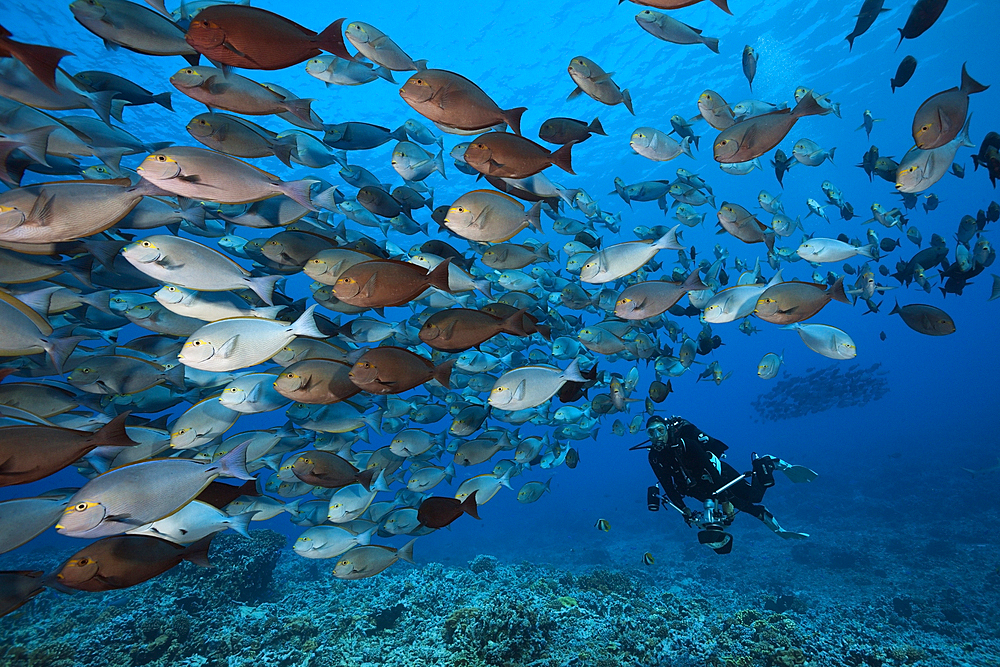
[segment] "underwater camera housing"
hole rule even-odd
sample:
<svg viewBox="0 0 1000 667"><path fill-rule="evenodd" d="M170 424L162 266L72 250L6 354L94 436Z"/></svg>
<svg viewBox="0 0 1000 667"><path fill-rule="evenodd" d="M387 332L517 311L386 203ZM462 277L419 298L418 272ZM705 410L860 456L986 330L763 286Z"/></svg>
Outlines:
<svg viewBox="0 0 1000 667"><path fill-rule="evenodd" d="M654 485L647 488L647 509L654 512L659 510L660 506L660 494L659 487Z"/></svg>
<svg viewBox="0 0 1000 667"><path fill-rule="evenodd" d="M732 552L733 542L732 535L726 532L721 524L706 524L698 534L699 543L706 545L718 554L723 555Z"/></svg>

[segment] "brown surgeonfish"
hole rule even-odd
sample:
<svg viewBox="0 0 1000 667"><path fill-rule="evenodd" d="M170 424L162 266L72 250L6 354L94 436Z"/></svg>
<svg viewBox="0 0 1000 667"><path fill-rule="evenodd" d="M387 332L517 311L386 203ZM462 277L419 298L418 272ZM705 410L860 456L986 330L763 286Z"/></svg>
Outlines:
<svg viewBox="0 0 1000 667"><path fill-rule="evenodd" d="M40 571L0 571L0 617L12 612L25 604L44 589L43 577L44 573Z"/></svg>
<svg viewBox="0 0 1000 667"><path fill-rule="evenodd" d="M702 2L702 0L631 0L632 2L643 6L648 6L668 10L678 9L691 6ZM712 3L724 11L728 14L733 14L728 6L728 0L711 0ZM620 5L624 0L619 0Z"/></svg>
<svg viewBox="0 0 1000 667"><path fill-rule="evenodd" d="M444 291L450 292L448 279L450 260L446 259L429 271L415 264L393 260L372 260L355 264L343 272L332 289L337 299L351 305L379 308L403 305L418 297L429 287L436 287Z"/></svg>
<svg viewBox="0 0 1000 667"><path fill-rule="evenodd" d="M403 100L419 113L444 129L449 128L466 132L486 129L505 123L520 136L520 119L526 108L520 107L504 110L473 82L459 74L445 70L427 69L415 74L400 88L399 93Z"/></svg>
<svg viewBox="0 0 1000 667"><path fill-rule="evenodd" d="M951 316L941 309L931 305L923 304L911 304L901 307L897 301L890 314L899 314L907 326L919 333L932 336L940 336L952 334L956 331L956 326Z"/></svg>
<svg viewBox="0 0 1000 667"><path fill-rule="evenodd" d="M525 312L522 308L506 318L500 318L480 310L460 308L453 308L436 313L427 319L419 333L419 339L434 349L449 352L462 351L480 345L500 333L505 333L521 337L529 335L522 326Z"/></svg>
<svg viewBox="0 0 1000 667"><path fill-rule="evenodd" d="M969 95L985 91L990 87L979 83L969 76L963 63L961 74L961 85L938 93L924 101L915 114L912 125L912 136L918 149L929 150L943 146L954 139L961 130L966 121L969 103Z"/></svg>
<svg viewBox="0 0 1000 667"><path fill-rule="evenodd" d="M904 39L914 39L920 36L936 22L944 10L948 0L918 0L912 8L903 28L899 28L900 38L897 49Z"/></svg>
<svg viewBox="0 0 1000 667"><path fill-rule="evenodd" d="M683 283L660 281L650 281L633 284L621 292L614 306L615 315L626 320L640 320L659 316L672 307L688 292L709 289L701 280L699 272L695 270L690 273Z"/></svg>
<svg viewBox="0 0 1000 667"><path fill-rule="evenodd" d="M572 167L571 154L572 143L565 144L552 153L536 143L517 135L503 132L488 132L476 138L465 151L464 157L468 165L484 175L505 178L522 179L538 173L550 166L554 165L571 174L575 174Z"/></svg>
<svg viewBox="0 0 1000 667"><path fill-rule="evenodd" d="M547 340L551 340L551 328L547 325L538 323L538 318L526 312L522 317L520 325L523 330L529 335L537 332ZM481 308L482 312L490 314L498 318L503 319L510 317L513 313L517 312L518 308L507 303L499 302L495 302L486 305Z"/></svg>
<svg viewBox="0 0 1000 667"><path fill-rule="evenodd" d="M363 390L374 394L397 394L418 386L432 379L436 380L445 387L449 387L450 377L454 361L450 360L436 366L427 359L404 348L392 346L381 346L367 351L356 361L349 374L351 381Z"/></svg>
<svg viewBox="0 0 1000 667"><path fill-rule="evenodd" d="M43 425L9 426L0 428L0 486L8 486L36 481L65 468L95 448L103 446L132 446L138 444L129 437L125 430L125 420L130 412L125 412L113 419L96 432L83 431Z"/></svg>
<svg viewBox="0 0 1000 667"><path fill-rule="evenodd" d="M378 471L371 469L361 471L346 460L339 456L330 452L320 451L310 451L299 456L292 465L292 472L297 478L306 483L325 488L340 488L359 482L366 490L370 490L373 477Z"/></svg>
<svg viewBox="0 0 1000 667"><path fill-rule="evenodd" d="M723 202L719 209L717 214L720 225L724 230L745 243L750 244L764 242L769 251L773 250L775 236L772 231L741 205L727 202Z"/></svg>
<svg viewBox="0 0 1000 667"><path fill-rule="evenodd" d="M477 504L475 498L478 491L474 491L462 501L454 498L440 497L431 497L424 500L418 508L417 518L420 523L430 528L442 528L450 524L465 513L479 520Z"/></svg>
<svg viewBox="0 0 1000 667"><path fill-rule="evenodd" d="M60 569L55 577L60 586L77 590L96 592L128 588L160 575L186 560L205 567L209 567L208 554L212 539L218 533L214 533L186 547L157 537L143 535L118 535L104 538L88 545L72 556Z"/></svg>
<svg viewBox="0 0 1000 667"><path fill-rule="evenodd" d="M278 376L274 383L275 390L283 396L297 402L307 404L330 404L345 400L362 390L352 382L349 376L351 364L339 360L323 359L306 359L287 366Z"/></svg>
<svg viewBox="0 0 1000 667"><path fill-rule="evenodd" d="M827 110L820 106L813 95L807 93L792 110L784 109L745 119L734 124L724 130L718 136L713 147L715 160L721 163L740 163L749 161L764 154L773 148L787 135L798 119L807 116L824 114Z"/></svg>
<svg viewBox="0 0 1000 667"><path fill-rule="evenodd" d="M843 287L843 276L827 289L824 284L789 281L776 284L766 289L758 299L754 313L762 320L775 324L790 324L803 321L813 316L832 300L850 304Z"/></svg>
<svg viewBox="0 0 1000 667"><path fill-rule="evenodd" d="M343 18L338 19L318 34L282 16L260 8L234 4L213 5L201 10L191 22L185 37L186 42L197 51L213 61L225 65L247 69L270 70L282 69L321 55L323 50L348 60L353 59L346 47L342 31Z"/></svg>

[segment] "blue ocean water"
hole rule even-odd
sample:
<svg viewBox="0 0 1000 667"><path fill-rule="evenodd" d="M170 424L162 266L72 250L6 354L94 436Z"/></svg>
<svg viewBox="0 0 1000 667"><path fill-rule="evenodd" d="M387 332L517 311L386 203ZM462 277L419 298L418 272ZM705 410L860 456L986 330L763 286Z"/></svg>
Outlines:
<svg viewBox="0 0 1000 667"><path fill-rule="evenodd" d="M820 474L814 483L793 485L780 476L764 502L787 529L810 533L805 543L781 540L749 516L738 516L733 554L719 556L696 543L695 534L672 510L646 511L645 488L655 482L644 452L628 451L646 437L612 434L611 423L643 414L643 402L632 403L628 414L603 416L597 438L575 442L581 462L575 469L530 470L511 483L516 491L524 481L552 479L550 495L523 505L506 488L482 508L480 522L467 517L416 541L416 567L401 563L367 582L330 583L333 562L297 560L286 546L273 590L253 603L223 600L220 605L245 610L252 607L287 628L289 617L320 617L321 596L297 598L308 581L320 593L359 601L353 610L322 608L326 620L368 614L362 606L386 607L399 598L409 611L421 605L408 586L453 607L493 611L478 597L497 587L517 599L525 589L536 592L525 608L559 596L538 593L538 582L597 570L625 574L635 598L686 600L670 639L658 637L660 653L628 646L625 641L602 664L998 665L996 472L968 473L996 465L998 304L989 301L993 281L987 268L959 296L875 276L889 286L879 312L832 302L813 320L846 330L857 344L857 359L831 361L806 348L795 333L750 318L760 332L747 336L732 323L711 328L724 344L702 360L733 374L720 384L695 378L704 367L672 379L674 393L656 407L664 415L681 415L730 446L727 461L741 471L749 465L751 451L776 455ZM955 161L966 168L964 179L949 174L930 189L941 206L926 213L921 206L905 212L926 246L933 233L948 242L953 262L957 224L963 215L975 215L997 197L983 169L973 170L971 157L988 131L1000 129L993 46L1000 23L996 2L952 0L932 29L895 47L912 2L894 2L849 52L845 39L861 3L731 1L732 16L707 1L670 13L720 40L720 55L702 46L661 43L635 25L638 4L483 1L477 3L253 2L318 31L340 16L375 24L414 58L427 58L431 67L456 70L487 91L503 107L525 106L523 136L534 139L541 122L557 115L588 120L599 117L608 137L595 136L572 149L576 176L551 168L546 173L564 187L585 189L605 211L622 213L621 233L598 225L605 246L635 239L632 228L675 224L652 201L628 206L613 193L615 176L628 183L674 177L678 166L695 172L713 187L717 201L736 202L756 213L759 190L780 194L788 215L801 215L807 234L860 237L870 228L903 244L881 261L892 270L919 249L899 231L863 224L873 203L903 207L891 182L872 181L856 166L869 145L898 160L912 145L911 120L926 97L959 84L963 62L974 79L992 87L970 98L972 148L960 148ZM764 169L737 177L720 171L710 152L716 131L697 122L695 132L701 135L701 150L658 164L632 153L628 136L640 125L668 131L670 116L696 116L698 96L706 87L733 103L749 98L793 104L798 85L824 93L841 105L842 115L802 118L779 147L787 153L800 136L836 150L835 162L814 168L798 165L784 177L783 189L763 156ZM332 640L321 631L302 659L242 655L237 644L199 645L200 663L190 655L130 657L131 664L375 664L371 645L382 645L386 664L569 664L556 645L571 633L552 630L550 655L540 648L528 657L421 653L441 637L353 631L349 628ZM74 52L63 64L70 71L101 69L122 75L154 92L173 90L168 80L182 59L110 50L75 21L66 5L6 0L0 21L20 41L49 44ZM782 379L808 375L814 369L878 364L889 391L873 401L780 420L765 418L752 404ZM765 598L791 594L803 603L787 615L800 625L808 663L780 662L748 651L745 643L713 658L681 647L699 642L704 625L720 628L711 637L740 634L721 618L733 618L736 609L763 609ZM357 87L328 87L305 73L303 64L272 73L240 71L316 100L313 108L327 123L362 121L394 128L417 115L397 94L397 87L381 80ZM224 612L196 609L179 612L143 591L68 596L46 591L16 616L0 621L0 664L31 664L9 648L24 642L33 622L53 639L52 611L121 609L142 616L141 600L166 615L188 615L198 624ZM198 145L183 129L204 107L175 91L173 113L152 105L125 110L125 128L146 141ZM565 67L583 54L613 74L621 88L629 88L636 112L602 105L586 96L566 101L574 85ZM758 257L768 278L764 248L717 234L714 209L701 227L683 228L683 242L711 260L717 245L730 253L726 266L731 285L736 257L752 265ZM66 559L83 543L49 532L2 557L3 569L35 569L35 563ZM944 308L958 329L951 336L921 336L888 311L899 304L924 303ZM458 173L446 153L461 139L444 134L447 178L431 175L435 204L447 204L478 186L474 177ZM807 216L806 198L825 201L820 184L828 179L841 189L859 217L842 221L829 207L830 222ZM349 157L389 183L400 184L390 164L393 142ZM567 627L587 628L587 614L639 623L655 613L642 608L611 612L576 595L583 610ZM0 500L76 485L84 479L69 470L32 484L0 489ZM251 162L288 180L318 174L350 194L335 171L292 170L269 158ZM633 365L641 377L635 396L641 399L654 377L652 363L597 360L602 369L625 374ZM241 417L231 432L281 425L282 411ZM888 82L905 54L919 63L911 82L892 93ZM758 379L757 363L768 352L785 353L779 380ZM760 54L752 95L739 63L745 44ZM102 664L94 647L76 657L44 657L32 664ZM303 530L281 516L254 526L296 538ZM814 269L803 262L783 265L785 279L810 280ZM555 248L570 240L551 231L531 235ZM877 122L869 139L856 129L869 109ZM308 296L306 278L289 279L287 294ZM404 249L426 240L390 232L389 239ZM427 600L425 625L450 616ZM466 565L484 554L498 558L498 569ZM696 318L673 318L695 337L701 326ZM284 121L261 116L254 121L274 130L288 129ZM490 463L460 471L459 480L493 470ZM910 645L924 654L889 653L889 648ZM893 600L909 601L918 612L905 615ZM543 434L550 426L526 425L521 434ZM240 230L246 237L268 237L274 230ZM388 435L372 436L371 450L388 443ZM604 313L583 313L585 324L603 320ZM252 628L254 611L241 611L245 627ZM656 256L669 271L672 250ZM573 664L599 664L596 652ZM795 248L801 233L777 242ZM227 560L227 549L213 550L213 560ZM608 533L594 528L600 518L611 524ZM122 160L135 168L143 154ZM145 334L131 326L123 339ZM841 262L818 269L841 272ZM378 541L399 548L404 539ZM647 566L641 556L651 553L656 562ZM564 253L548 267L564 266ZM129 635L138 644L155 638Z"/></svg>

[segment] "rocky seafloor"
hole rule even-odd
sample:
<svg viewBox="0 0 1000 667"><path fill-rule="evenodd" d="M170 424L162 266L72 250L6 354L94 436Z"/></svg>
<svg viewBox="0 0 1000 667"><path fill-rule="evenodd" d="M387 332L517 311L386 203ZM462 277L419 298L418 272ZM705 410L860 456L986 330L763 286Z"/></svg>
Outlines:
<svg viewBox="0 0 1000 667"><path fill-rule="evenodd" d="M48 591L0 622L0 665L16 667L290 667L327 666L374 667L384 665L474 667L481 665L538 667L662 665L672 667L896 667L994 667L1000 663L1000 575L994 566L983 576L983 545L951 540L905 540L784 543L768 533L742 541L743 557L704 557L704 548L684 541L650 567L612 567L622 543L578 553L578 562L547 565L483 555L461 565L426 562L414 566L398 563L377 578L342 582L331 577L332 561L309 561L293 555L283 534L257 529L249 541L232 534L220 534L212 548L213 570L185 563L157 579L125 591L70 595ZM52 569L63 555L37 549L0 559L1 567Z"/></svg>

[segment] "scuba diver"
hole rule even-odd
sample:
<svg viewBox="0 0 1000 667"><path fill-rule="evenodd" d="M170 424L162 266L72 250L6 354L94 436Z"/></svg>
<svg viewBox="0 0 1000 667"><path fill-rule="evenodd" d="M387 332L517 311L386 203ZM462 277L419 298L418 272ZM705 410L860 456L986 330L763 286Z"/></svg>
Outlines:
<svg viewBox="0 0 1000 667"><path fill-rule="evenodd" d="M776 457L752 455L752 471L741 474L724 460L728 445L708 435L686 420L675 416L668 419L655 415L647 421L646 428L650 441L631 449L649 448L648 460L660 484L648 488L647 501L649 510L657 511L661 503L672 507L682 514L687 524L700 527L698 540L721 555L732 551L732 536L724 530L732 523L738 510L754 516L783 538L804 539L808 534L784 530L761 502L765 491L774 485L774 469L780 470L794 482L807 482L817 478L817 473L802 466L793 466ZM684 504L684 495L703 502L704 511L693 511Z"/></svg>

